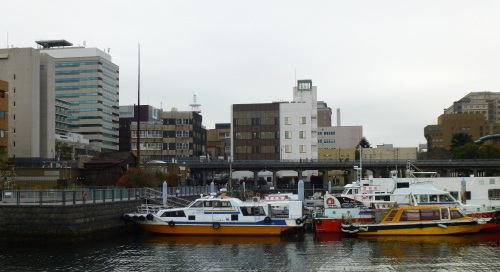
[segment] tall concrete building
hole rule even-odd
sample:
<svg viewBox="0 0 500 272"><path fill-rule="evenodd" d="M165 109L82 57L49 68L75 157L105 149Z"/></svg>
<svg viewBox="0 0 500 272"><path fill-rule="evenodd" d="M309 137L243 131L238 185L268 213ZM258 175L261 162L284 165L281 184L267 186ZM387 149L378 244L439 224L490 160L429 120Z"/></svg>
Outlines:
<svg viewBox="0 0 500 272"><path fill-rule="evenodd" d="M230 149L231 151L230 145L231 139L230 135L231 135L230 129L231 125L230 123L219 123L215 125L215 129L211 129L207 130L207 153L213 158L219 160L223 159L225 160L230 157Z"/></svg>
<svg viewBox="0 0 500 272"><path fill-rule="evenodd" d="M318 101L317 104L317 119L318 127L330 127L332 124L332 119L331 121L332 113L332 108L328 107L326 102L322 101Z"/></svg>
<svg viewBox="0 0 500 272"><path fill-rule="evenodd" d="M54 69L55 78L54 82L55 98L68 101L72 107L69 109L71 125L71 132L81 134L87 139L94 148L103 152L110 151L117 151L119 147L119 67L113 63L109 54L97 48L73 47L71 43L64 40L48 40L46 41L37 41L40 47L40 52L49 55L54 58L54 65L46 69Z"/></svg>
<svg viewBox="0 0 500 272"><path fill-rule="evenodd" d="M500 92L471 92L459 100L455 102L449 107L445 110L444 114L483 114L488 122L488 126L484 132L485 135L497 133L500 131Z"/></svg>
<svg viewBox="0 0 500 272"><path fill-rule="evenodd" d="M206 153L207 132L205 128L202 124L202 115L195 111L177 111L175 108L170 111L165 111L159 112L159 121L146 121L140 122L139 138L140 148L140 157L141 161L161 160L168 161L173 158L195 158ZM137 156L137 122L132 122L130 126L131 134L131 150Z"/></svg>
<svg viewBox="0 0 500 272"><path fill-rule="evenodd" d="M148 124L154 122L160 121L160 115L162 110L149 105L124 105L119 107L120 110L119 115L119 151L131 151L132 133L131 127L131 123L139 121ZM135 130L138 126L134 126Z"/></svg>
<svg viewBox="0 0 500 272"><path fill-rule="evenodd" d="M54 59L46 54L41 54L40 51L32 48L8 48L6 49L0 49L0 78L8 83L9 102L8 127L9 138L8 143L9 157L26 158L35 157L54 158L55 132L54 66Z"/></svg>
<svg viewBox="0 0 500 272"><path fill-rule="evenodd" d="M275 160L282 159L286 160L317 159L317 91L311 80L299 80L296 87L293 87L293 102L280 102L257 104L232 104L232 123L231 127L232 141L232 155L235 160Z"/></svg>
<svg viewBox="0 0 500 272"><path fill-rule="evenodd" d="M463 133L470 134L473 140L478 140L481 138L500 133L500 92L471 92L445 109L444 114L438 116L438 124L429 125L424 128L424 135L427 141L427 148L442 148L449 149L454 134Z"/></svg>
<svg viewBox="0 0 500 272"><path fill-rule="evenodd" d="M444 114L438 117L438 124L434 125L429 125L424 128L424 135L427 141L427 146L429 149L434 148L443 148L448 149L450 148L452 139L454 134L463 133L470 134L473 141L489 134L485 132L488 130L488 123L483 113L472 113L470 114Z"/></svg>
<svg viewBox="0 0 500 272"><path fill-rule="evenodd" d="M8 84L6 81L0 80L0 159L4 159L8 158L8 150L7 146L9 141L8 134L9 136L8 129Z"/></svg>

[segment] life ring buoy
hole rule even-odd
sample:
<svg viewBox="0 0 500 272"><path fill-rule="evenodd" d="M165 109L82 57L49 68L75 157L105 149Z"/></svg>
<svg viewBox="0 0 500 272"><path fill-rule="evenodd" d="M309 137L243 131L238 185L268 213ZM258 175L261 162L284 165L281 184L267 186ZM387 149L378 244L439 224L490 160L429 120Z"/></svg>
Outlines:
<svg viewBox="0 0 500 272"><path fill-rule="evenodd" d="M321 225L322 224L322 220L321 219L317 219L316 221L316 225Z"/></svg>
<svg viewBox="0 0 500 272"><path fill-rule="evenodd" d="M253 192L254 191L249 191L248 194L248 196L252 197L254 195Z"/></svg>
<svg viewBox="0 0 500 272"><path fill-rule="evenodd" d="M298 225L302 224L302 220L299 218L298 217L295 221L297 225Z"/></svg>
<svg viewBox="0 0 500 272"><path fill-rule="evenodd" d="M260 193L257 192L256 195L256 197L260 197Z"/></svg>
<svg viewBox="0 0 500 272"><path fill-rule="evenodd" d="M371 197L369 196L365 193L362 194L362 199L368 199Z"/></svg>
<svg viewBox="0 0 500 272"><path fill-rule="evenodd" d="M220 227L220 223L216 222L214 223L213 224L213 228L215 229L219 229Z"/></svg>
<svg viewBox="0 0 500 272"><path fill-rule="evenodd" d="M332 197L328 197L326 200L326 204L329 206L333 206L335 203L335 199Z"/></svg>
<svg viewBox="0 0 500 272"><path fill-rule="evenodd" d="M270 217L266 217L265 216L264 221L266 224L270 224L272 220L271 219Z"/></svg>
<svg viewBox="0 0 500 272"><path fill-rule="evenodd" d="M168 224L170 227L174 227L175 226L175 222L172 220L168 222Z"/></svg>

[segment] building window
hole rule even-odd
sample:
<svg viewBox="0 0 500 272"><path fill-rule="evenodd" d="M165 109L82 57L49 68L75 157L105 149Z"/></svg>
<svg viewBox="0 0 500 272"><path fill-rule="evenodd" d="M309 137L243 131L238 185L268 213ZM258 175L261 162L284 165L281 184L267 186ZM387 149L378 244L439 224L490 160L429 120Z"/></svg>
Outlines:
<svg viewBox="0 0 500 272"><path fill-rule="evenodd" d="M291 139L292 137L292 132L290 131L285 131L285 139Z"/></svg>
<svg viewBox="0 0 500 272"><path fill-rule="evenodd" d="M306 117L300 117L299 120L299 124L306 124Z"/></svg>
<svg viewBox="0 0 500 272"><path fill-rule="evenodd" d="M176 125L190 124L189 123L189 119L181 118L177 119L176 120Z"/></svg>
<svg viewBox="0 0 500 272"><path fill-rule="evenodd" d="M306 153L307 151L306 145L300 145L299 148L300 153Z"/></svg>
<svg viewBox="0 0 500 272"><path fill-rule="evenodd" d="M189 131L176 131L176 138L188 138L189 136Z"/></svg>
<svg viewBox="0 0 500 272"><path fill-rule="evenodd" d="M252 135L252 139L261 139L261 133L259 132L253 132Z"/></svg>
<svg viewBox="0 0 500 272"><path fill-rule="evenodd" d="M290 145L285 145L285 153L291 153L292 151L292 146Z"/></svg>
<svg viewBox="0 0 500 272"><path fill-rule="evenodd" d="M291 125L292 123L292 118L290 117L285 117L285 125Z"/></svg>
<svg viewBox="0 0 500 272"><path fill-rule="evenodd" d="M176 150L189 150L189 144L187 143L176 143Z"/></svg>
<svg viewBox="0 0 500 272"><path fill-rule="evenodd" d="M251 120L251 124L254 125L259 125L261 124L260 119L261 118L252 118Z"/></svg>
<svg viewBox="0 0 500 272"><path fill-rule="evenodd" d="M5 136L5 131L4 130L0 130L0 138L4 138Z"/></svg>
<svg viewBox="0 0 500 272"><path fill-rule="evenodd" d="M299 138L302 139L306 139L306 132L304 131L299 131Z"/></svg>

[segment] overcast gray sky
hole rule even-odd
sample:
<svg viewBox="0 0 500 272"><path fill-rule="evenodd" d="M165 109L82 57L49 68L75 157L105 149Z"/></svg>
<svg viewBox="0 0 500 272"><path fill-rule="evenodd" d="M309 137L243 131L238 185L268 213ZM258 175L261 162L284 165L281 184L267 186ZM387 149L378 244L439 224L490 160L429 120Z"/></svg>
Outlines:
<svg viewBox="0 0 500 272"><path fill-rule="evenodd" d="M1 2L2 15L0 47L36 47L35 40L66 39L74 44L110 50L113 62L120 66L120 105L131 105L137 102L138 43L141 48L141 103L169 110L173 107L189 111L195 94L200 105L206 129L214 128L216 123L230 123L230 105L242 103L266 103L279 100L291 101L295 79L311 79L318 90L318 100L324 101L332 108L334 124L336 119L335 110L340 107L342 125L362 125L364 135L373 146L384 143L402 147L416 146L426 142L422 131L427 124L437 124L437 118L444 109L470 92L485 91L500 92L500 1L421 0L417 1L359 1L353 0L333 1L255 0L251 1L221 0L138 1L112 0L58 1L20 0Z"/></svg>

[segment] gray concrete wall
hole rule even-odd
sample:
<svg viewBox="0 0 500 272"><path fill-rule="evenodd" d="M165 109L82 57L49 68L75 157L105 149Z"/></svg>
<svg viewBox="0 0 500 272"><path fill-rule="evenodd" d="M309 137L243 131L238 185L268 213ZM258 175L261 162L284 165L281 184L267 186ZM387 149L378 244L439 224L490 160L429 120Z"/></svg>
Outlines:
<svg viewBox="0 0 500 272"><path fill-rule="evenodd" d="M123 201L119 202L63 206L0 206L0 241L5 241L39 243L70 243L116 236L138 228L130 222L126 224L119 218L122 214L136 211L138 206L143 202L140 199L133 201Z"/></svg>

